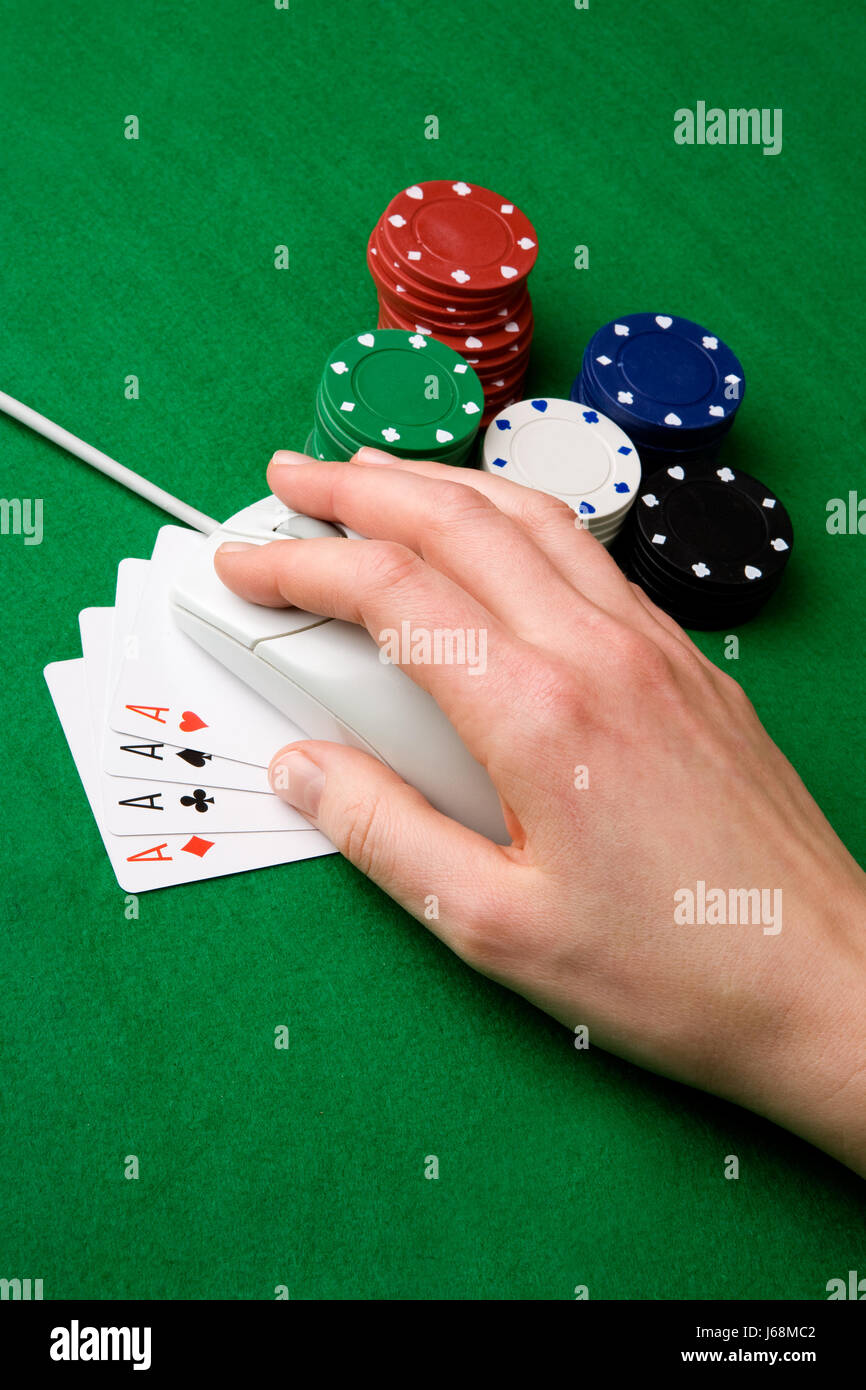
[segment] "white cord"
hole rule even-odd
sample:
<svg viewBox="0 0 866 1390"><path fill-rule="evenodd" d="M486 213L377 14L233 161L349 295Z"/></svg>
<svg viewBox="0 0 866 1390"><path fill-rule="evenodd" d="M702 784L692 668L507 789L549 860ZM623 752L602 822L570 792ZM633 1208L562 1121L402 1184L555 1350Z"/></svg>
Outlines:
<svg viewBox="0 0 866 1390"><path fill-rule="evenodd" d="M0 390L0 409L19 421L152 503L164 511L207 535L217 530L219 523L108 456L9 395Z"/></svg>

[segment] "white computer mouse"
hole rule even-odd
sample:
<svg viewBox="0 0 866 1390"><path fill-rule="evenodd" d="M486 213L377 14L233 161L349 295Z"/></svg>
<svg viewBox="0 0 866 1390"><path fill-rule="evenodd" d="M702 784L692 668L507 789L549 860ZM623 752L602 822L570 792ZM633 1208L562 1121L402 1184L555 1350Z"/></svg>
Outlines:
<svg viewBox="0 0 866 1390"><path fill-rule="evenodd" d="M334 535L358 537L355 532L293 512L271 494L234 515L209 537L197 561L178 577L172 589L172 609L178 625L201 646L299 726L309 737L346 743L372 753L418 789L439 810L499 843L508 842L499 798L484 768L473 758L436 702L396 665L381 661L378 646L366 631L353 624L308 613L296 608L274 609L246 602L224 587L213 567L213 553L223 541L241 539L255 543Z"/></svg>

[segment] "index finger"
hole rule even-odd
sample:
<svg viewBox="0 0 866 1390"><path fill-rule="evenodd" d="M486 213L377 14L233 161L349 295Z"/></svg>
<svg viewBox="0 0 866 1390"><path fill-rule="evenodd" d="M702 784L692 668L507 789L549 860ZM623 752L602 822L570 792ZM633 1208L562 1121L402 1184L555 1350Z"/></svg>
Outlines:
<svg viewBox="0 0 866 1390"><path fill-rule="evenodd" d="M543 654L531 650L461 587L420 559L411 549L393 542L321 538L300 540L279 540L257 547L228 542L215 552L214 562L218 576L232 591L250 602L276 607L289 605L365 627L380 649L388 649L383 659L399 666L412 681L432 695L477 761L500 772L515 760L508 753L535 734L540 742L549 741L549 715L536 690L545 666ZM507 784L501 788L507 796L514 789ZM528 667L536 676L535 682L527 678Z"/></svg>
<svg viewBox="0 0 866 1390"><path fill-rule="evenodd" d="M602 544L582 526L574 512L565 503L531 487L474 468L460 467L428 461L398 459L380 450L365 446L355 454L352 461L362 466L392 467L431 479L456 482L485 496L500 511L527 531L561 576L590 601L633 626L642 626L642 613L621 570Z"/></svg>

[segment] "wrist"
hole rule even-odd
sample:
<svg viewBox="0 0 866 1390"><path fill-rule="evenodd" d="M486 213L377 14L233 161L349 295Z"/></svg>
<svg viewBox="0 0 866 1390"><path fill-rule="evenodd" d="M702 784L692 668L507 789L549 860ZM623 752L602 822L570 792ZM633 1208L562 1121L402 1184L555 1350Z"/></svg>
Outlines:
<svg viewBox="0 0 866 1390"><path fill-rule="evenodd" d="M838 873L816 892L800 896L797 914L788 923L789 938L777 985L778 1008L766 1039L762 1076L753 1080L758 1095L744 1102L829 1153L866 1177L866 878L857 868L848 891L840 895Z"/></svg>

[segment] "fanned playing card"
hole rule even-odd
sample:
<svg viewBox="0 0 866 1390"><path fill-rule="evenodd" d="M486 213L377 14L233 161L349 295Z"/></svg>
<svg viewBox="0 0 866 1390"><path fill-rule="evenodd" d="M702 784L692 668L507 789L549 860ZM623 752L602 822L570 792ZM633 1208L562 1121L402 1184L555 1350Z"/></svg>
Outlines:
<svg viewBox="0 0 866 1390"><path fill-rule="evenodd" d="M332 853L331 843L270 791L265 767L278 748L303 734L176 629L166 600L174 566L184 562L202 537L174 526L162 529L154 553L160 565L152 575L152 562L127 558L118 567L116 609L86 609L79 615L83 657L47 665L44 676L115 874L122 889L134 893ZM140 682L142 691L169 693L166 715L191 701L177 691L198 692L207 702L213 693L219 741L255 759L231 758L209 746L207 721L200 719L200 728L170 732L143 725L145 736L110 728L108 713L122 678ZM233 741L224 736L233 728L246 733ZM147 668L151 657L158 667L152 680ZM188 731L197 738L182 741Z"/></svg>
<svg viewBox="0 0 866 1390"><path fill-rule="evenodd" d="M83 658L49 664L43 672L85 792L119 885L126 891L135 893L333 853L332 844L314 828L296 832L275 831L208 836L204 833L116 837L102 824L97 757L91 715L87 703L87 687Z"/></svg>
<svg viewBox="0 0 866 1390"><path fill-rule="evenodd" d="M174 780L150 778L150 770L156 763L165 768L166 751L165 746L133 744L128 772L137 772L136 776L117 776L102 769L101 778L105 825L115 834L149 833L158 824L165 833L206 826L208 834L242 830L297 830L310 828L302 816L272 794L264 769L254 768L261 785L254 790L226 789L209 776L215 758L204 754L200 763L192 764L168 754ZM88 685L88 704L93 710L103 701L109 678L110 644L113 609L86 609L78 616ZM256 696L250 692L249 717L255 717Z"/></svg>
<svg viewBox="0 0 866 1390"><path fill-rule="evenodd" d="M110 774L124 777L145 775L148 780L176 781L187 776L191 770L207 769L206 777L212 785L247 791L269 791L267 772L264 766L223 758L206 750L199 740L185 745L165 741L151 733L144 739L114 732L106 721L101 754L103 769ZM86 638L82 627L82 649L87 644L100 653L97 659L102 662L104 649L108 648L108 694L113 693L131 634L134 639L134 625L150 562L125 558L118 567L114 610L87 610L79 617L89 623ZM108 612L109 617L89 618L85 615Z"/></svg>
<svg viewBox="0 0 866 1390"><path fill-rule="evenodd" d="M107 722L113 730L143 740L154 739L184 746L189 744L222 757L266 767L275 751L304 734L272 706L256 696L256 720L239 720L238 707L250 699L250 689L178 628L170 615L169 592L175 573L205 544L201 535L168 525L159 531L132 631L114 633L123 653L116 688L111 698Z"/></svg>

